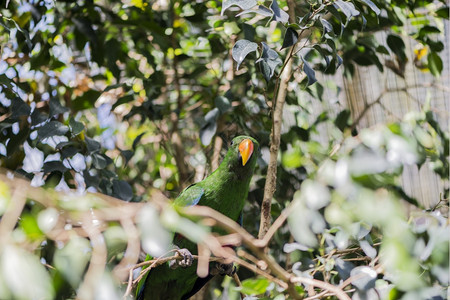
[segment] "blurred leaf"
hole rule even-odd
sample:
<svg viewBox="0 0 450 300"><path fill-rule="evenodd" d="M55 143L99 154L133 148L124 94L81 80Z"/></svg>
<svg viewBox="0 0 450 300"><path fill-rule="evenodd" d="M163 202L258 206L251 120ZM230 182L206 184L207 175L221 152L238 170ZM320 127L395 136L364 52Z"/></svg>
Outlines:
<svg viewBox="0 0 450 300"><path fill-rule="evenodd" d="M0 272L8 289L19 299L53 299L54 293L49 274L47 272L37 256L31 254L19 247L6 244L4 247L0 257Z"/></svg>
<svg viewBox="0 0 450 300"><path fill-rule="evenodd" d="M169 250L172 239L172 234L167 231L161 224L159 219L159 215L155 208L150 204L146 204L140 211L138 217L138 225L141 233L142 245L143 250L147 253L154 257L158 257L164 254Z"/></svg>
<svg viewBox="0 0 450 300"><path fill-rule="evenodd" d="M82 95L73 99L72 104L72 108L74 111L78 111L86 109L93 108L95 103L98 98L102 93L101 91L98 91L90 89L82 94Z"/></svg>
<svg viewBox="0 0 450 300"><path fill-rule="evenodd" d="M233 59L237 62L237 65L236 70L238 70L240 65L248 54L257 50L258 47L256 43L248 41L249 40L240 40L236 42L236 43L233 47L232 51L232 55Z"/></svg>
<svg viewBox="0 0 450 300"><path fill-rule="evenodd" d="M92 252L91 246L88 240L82 237L74 236L69 241L64 247L60 249L56 249L54 256L54 265L61 273L64 277L71 285L73 288L77 288L81 282L84 273L87 265L90 259Z"/></svg>
<svg viewBox="0 0 450 300"><path fill-rule="evenodd" d="M440 77L441 74L443 69L443 64L442 60L438 54L434 52L431 52L428 56L428 67L430 70L431 74L436 77Z"/></svg>
<svg viewBox="0 0 450 300"><path fill-rule="evenodd" d="M366 266L358 266L360 267L355 267L351 272L351 277L355 277L355 278L352 282L352 283L357 289L362 290L364 291L372 288L375 287L375 281L377 277L377 273L373 268Z"/></svg>
<svg viewBox="0 0 450 300"><path fill-rule="evenodd" d="M205 115L204 123L200 130L200 139L203 145L209 145L211 142L216 132L217 128L217 120L220 114L220 110L216 107L210 111Z"/></svg>
<svg viewBox="0 0 450 300"><path fill-rule="evenodd" d="M259 278L255 279L247 279L242 281L242 288L241 292L248 295L257 295L264 294L266 291L269 285L269 281L265 278Z"/></svg>

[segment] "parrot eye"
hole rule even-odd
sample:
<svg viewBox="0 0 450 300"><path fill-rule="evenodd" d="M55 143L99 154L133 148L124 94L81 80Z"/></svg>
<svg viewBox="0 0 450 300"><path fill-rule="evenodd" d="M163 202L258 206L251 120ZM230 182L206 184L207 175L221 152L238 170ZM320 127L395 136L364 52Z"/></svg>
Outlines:
<svg viewBox="0 0 450 300"><path fill-rule="evenodd" d="M230 146L233 146L234 142L233 139L230 143Z"/></svg>

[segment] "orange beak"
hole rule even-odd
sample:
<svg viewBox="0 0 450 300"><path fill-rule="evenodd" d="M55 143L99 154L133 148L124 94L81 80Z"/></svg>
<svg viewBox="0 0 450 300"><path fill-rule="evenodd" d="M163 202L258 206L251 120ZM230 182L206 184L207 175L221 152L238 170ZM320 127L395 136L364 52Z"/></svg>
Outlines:
<svg viewBox="0 0 450 300"><path fill-rule="evenodd" d="M253 153L254 146L253 142L249 139L243 139L239 145L239 149L242 159L242 163L244 167Z"/></svg>

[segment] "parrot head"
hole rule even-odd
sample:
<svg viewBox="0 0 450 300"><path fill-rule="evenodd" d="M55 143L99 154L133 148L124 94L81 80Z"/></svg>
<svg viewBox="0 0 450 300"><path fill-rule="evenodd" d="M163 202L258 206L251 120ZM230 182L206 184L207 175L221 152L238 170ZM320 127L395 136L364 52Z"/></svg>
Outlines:
<svg viewBox="0 0 450 300"><path fill-rule="evenodd" d="M238 136L233 139L231 143L231 147L229 148L228 155L230 156L233 167L237 169L247 169L253 171L256 164L257 156L259 152L259 144L254 138L247 136Z"/></svg>

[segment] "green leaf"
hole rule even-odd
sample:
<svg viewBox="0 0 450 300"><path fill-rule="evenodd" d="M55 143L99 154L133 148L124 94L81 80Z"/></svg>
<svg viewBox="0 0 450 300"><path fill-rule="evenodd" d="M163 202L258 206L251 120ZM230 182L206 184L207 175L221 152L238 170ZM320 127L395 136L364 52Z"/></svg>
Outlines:
<svg viewBox="0 0 450 300"><path fill-rule="evenodd" d="M267 278L260 278L254 279L250 278L242 281L242 288L241 292L248 295L257 295L264 294L266 291L270 283Z"/></svg>
<svg viewBox="0 0 450 300"><path fill-rule="evenodd" d="M95 140L88 137L85 137L85 140L87 149L90 154L96 152L100 150L101 146L101 144Z"/></svg>
<svg viewBox="0 0 450 300"><path fill-rule="evenodd" d="M84 124L80 122L76 121L73 117L71 119L70 117L69 126L70 126L72 135L75 136L81 133L84 129Z"/></svg>
<svg viewBox="0 0 450 300"><path fill-rule="evenodd" d="M269 47L266 43L262 42L263 47L263 51L261 56L256 62L256 63L260 63L261 68L261 72L262 72L265 79L268 82L273 75L276 67L281 64L282 64L282 62L277 52L269 48Z"/></svg>
<svg viewBox="0 0 450 300"><path fill-rule="evenodd" d="M303 62L303 70L305 73L308 79L308 86L314 84L317 80L315 76L315 72L311 67L307 61L305 60L303 56L301 58Z"/></svg>
<svg viewBox="0 0 450 300"><path fill-rule="evenodd" d="M281 48L281 50L292 46L296 44L298 40L298 34L296 30L290 27L288 27L286 31L284 41L283 39L283 44Z"/></svg>
<svg viewBox="0 0 450 300"><path fill-rule="evenodd" d="M17 97L14 97L12 100L11 113L12 111L11 117L12 119L16 119L22 116L29 116L31 111L31 110L30 106L26 104L23 100Z"/></svg>
<svg viewBox="0 0 450 300"><path fill-rule="evenodd" d="M249 9L245 10L240 13L236 15L236 17L240 17L239 16L251 13L255 13L264 17L271 17L274 15L273 11L266 7L262 5L260 5L255 9Z"/></svg>
<svg viewBox="0 0 450 300"><path fill-rule="evenodd" d="M54 299L54 292L49 275L37 256L33 255L21 248L16 246L6 244L2 250L0 258L0 277L4 277L4 282L9 290L13 293L15 299Z"/></svg>
<svg viewBox="0 0 450 300"><path fill-rule="evenodd" d="M236 70L238 70L240 65L248 54L257 50L258 47L256 43L248 41L249 40L238 40L233 47L232 51L232 55L233 59L237 62L237 65Z"/></svg>
<svg viewBox="0 0 450 300"><path fill-rule="evenodd" d="M222 16L226 10L230 7L235 5L239 7L243 10L246 10L251 8L257 5L257 1L255 0L225 0L222 5L222 9L221 14Z"/></svg>
<svg viewBox="0 0 450 300"><path fill-rule="evenodd" d="M102 92L94 90L88 90L83 94L72 101L72 108L76 111L84 110L85 109L94 108L94 105L99 96L103 93Z"/></svg>
<svg viewBox="0 0 450 300"><path fill-rule="evenodd" d="M337 0L333 5L336 7L340 8L343 13L345 14L347 19L345 27L351 19L355 16L357 16L361 13L357 10L356 11L354 4L350 2L345 2L341 0Z"/></svg>
<svg viewBox="0 0 450 300"><path fill-rule="evenodd" d="M121 180L113 180L113 192L116 197L126 201L130 201L132 199L133 195L132 189L130 185L125 181Z"/></svg>
<svg viewBox="0 0 450 300"><path fill-rule="evenodd" d="M362 2L368 5L372 10L373 11L374 11L377 16L380 15L381 11L371 0L359 0Z"/></svg>
<svg viewBox="0 0 450 300"><path fill-rule="evenodd" d="M49 102L49 115L52 116L58 115L69 111L69 108L65 107L62 106L60 102L56 99L55 98L51 98Z"/></svg>
<svg viewBox="0 0 450 300"><path fill-rule="evenodd" d="M366 266L359 266L357 267L356 267L351 271L350 276L355 278L352 282L353 285L359 290L365 291L375 287L375 281L377 278L377 273L373 268Z"/></svg>
<svg viewBox="0 0 450 300"><path fill-rule="evenodd" d="M445 7L442 7L435 11L435 13L438 17L449 20L449 7L447 6L443 6Z"/></svg>
<svg viewBox="0 0 450 300"><path fill-rule="evenodd" d="M217 128L217 120L220 114L220 110L216 107L207 113L205 116L204 122L200 130L200 139L203 145L208 145L211 143L212 139L216 132Z"/></svg>
<svg viewBox="0 0 450 300"><path fill-rule="evenodd" d="M435 52L431 52L428 56L428 67L432 75L438 78L441 74L443 69L443 62L439 55Z"/></svg>
<svg viewBox="0 0 450 300"><path fill-rule="evenodd" d="M141 233L142 247L144 251L152 256L157 257L162 255L166 253L170 247L172 239L172 234L163 227L159 219L159 214L155 208L150 204L146 204L140 211L137 218L137 222ZM177 217L178 215L174 212Z"/></svg>
<svg viewBox="0 0 450 300"><path fill-rule="evenodd" d="M46 138L56 136L62 136L66 134L69 130L69 128L61 123L57 121L52 121L42 126L38 131L38 137L40 141Z"/></svg>
<svg viewBox="0 0 450 300"><path fill-rule="evenodd" d="M405 45L401 37L391 34L387 36L387 44L392 51L399 57L401 61L406 61L407 58L405 52Z"/></svg>
<svg viewBox="0 0 450 300"><path fill-rule="evenodd" d="M83 274L90 259L92 251L91 246L88 240L82 237L74 236L62 249L56 249L54 257L54 264L57 270L61 272L64 277L70 284L73 288L77 288L83 278Z"/></svg>
<svg viewBox="0 0 450 300"><path fill-rule="evenodd" d="M289 14L279 8L277 0L273 0L271 5L270 7L273 12L273 20L279 22L283 24L285 24L289 22Z"/></svg>

